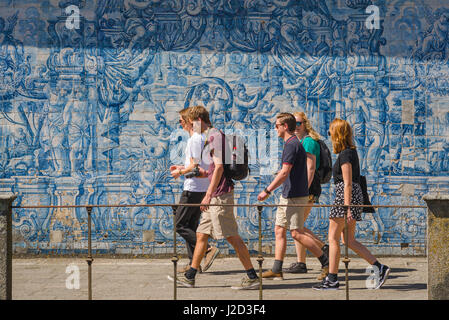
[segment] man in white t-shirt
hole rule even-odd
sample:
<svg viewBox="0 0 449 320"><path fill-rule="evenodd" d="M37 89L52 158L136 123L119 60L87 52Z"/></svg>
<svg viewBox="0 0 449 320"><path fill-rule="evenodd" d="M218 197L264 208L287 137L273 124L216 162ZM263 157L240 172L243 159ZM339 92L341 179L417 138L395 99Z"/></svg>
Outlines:
<svg viewBox="0 0 449 320"><path fill-rule="evenodd" d="M202 151L206 142L206 136L193 131L192 123L188 121L187 114L190 108L180 110L180 125L190 134L185 151L185 164L182 166L175 165L170 167L171 175L176 179L183 175L187 175L184 182L183 191L176 212L176 226L177 232L186 242L187 251L189 262L180 272L184 272L190 267L196 242L196 230L198 226L201 214L200 207L182 206L183 203L192 204L201 204L210 183L208 178L191 177L200 166L203 169L208 170L209 165L202 160ZM206 256L206 262L204 271L208 269L219 252L218 248L209 246Z"/></svg>

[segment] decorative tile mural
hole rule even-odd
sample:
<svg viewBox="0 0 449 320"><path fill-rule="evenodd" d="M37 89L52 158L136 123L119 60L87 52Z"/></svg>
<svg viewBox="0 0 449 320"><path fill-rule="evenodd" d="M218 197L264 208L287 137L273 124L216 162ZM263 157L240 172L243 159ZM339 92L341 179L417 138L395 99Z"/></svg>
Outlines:
<svg viewBox="0 0 449 320"><path fill-rule="evenodd" d="M213 124L220 129L240 132L250 148L251 176L236 184L236 204L254 204L258 193L269 183L280 164L278 156L283 147L273 131L275 115L282 111L305 111L328 145L327 130L332 119L339 117L348 120L353 127L363 173L367 176L372 204L423 205L422 196L427 193L448 193L449 186L449 4L444 1L368 0L99 0L0 0L0 191L19 195L14 205L60 205L169 204L177 201L182 190L182 181L171 179L169 165L182 163L186 137L179 126L177 112L184 107L200 104L210 111ZM158 254L171 252L173 247L172 212L170 207L100 208L93 209L93 245L96 253ZM56 253L75 254L86 251L87 213L84 208L68 209L14 209L14 249L16 253ZM357 228L357 237L376 254L424 255L426 239L426 209L380 208L373 214L367 214ZM240 207L236 210L241 236L252 250L257 250L258 228L258 210ZM314 208L306 224L324 240L327 236L329 208ZM274 209L266 208L262 213L263 245L265 253L271 253L274 246ZM332 204L333 186L324 184L320 204ZM278 203L279 190L267 203ZM219 241L218 245L227 250L227 242ZM287 252L294 253L291 242Z"/></svg>

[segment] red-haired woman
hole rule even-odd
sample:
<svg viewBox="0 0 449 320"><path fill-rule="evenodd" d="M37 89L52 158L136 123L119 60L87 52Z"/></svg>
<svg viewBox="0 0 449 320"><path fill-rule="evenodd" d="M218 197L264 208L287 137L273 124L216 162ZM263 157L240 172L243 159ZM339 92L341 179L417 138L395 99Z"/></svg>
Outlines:
<svg viewBox="0 0 449 320"><path fill-rule="evenodd" d="M337 278L340 255L340 238L342 237L352 250L372 265L377 276L374 289L380 288L385 282L389 274L390 270L388 266L381 264L377 260L364 245L354 239L356 222L362 220L361 215L362 211L362 207L352 207L347 209L348 239L345 239L343 231L345 223L344 220L345 208L343 205L363 205L363 196L360 184L360 171L359 160L356 148L354 144L352 130L348 122L337 118L333 120L330 125L329 134L331 138L334 153L339 155L333 167L333 174L335 186L335 199L334 204L343 206L331 208L329 219L329 274L320 284L314 287L314 289L321 290L333 290L338 289L339 283Z"/></svg>

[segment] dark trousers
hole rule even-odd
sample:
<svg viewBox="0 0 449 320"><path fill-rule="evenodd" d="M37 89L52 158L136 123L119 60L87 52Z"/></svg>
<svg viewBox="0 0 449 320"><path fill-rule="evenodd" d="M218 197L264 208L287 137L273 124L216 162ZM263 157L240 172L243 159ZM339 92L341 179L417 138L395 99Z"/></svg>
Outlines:
<svg viewBox="0 0 449 320"><path fill-rule="evenodd" d="M190 262L192 261L194 249L196 244L196 230L200 221L201 211L199 206L195 207L186 206L182 206L182 204L200 204L205 195L205 192L197 192L183 191L180 200L179 204L176 211L176 226L177 232L186 242L187 251Z"/></svg>

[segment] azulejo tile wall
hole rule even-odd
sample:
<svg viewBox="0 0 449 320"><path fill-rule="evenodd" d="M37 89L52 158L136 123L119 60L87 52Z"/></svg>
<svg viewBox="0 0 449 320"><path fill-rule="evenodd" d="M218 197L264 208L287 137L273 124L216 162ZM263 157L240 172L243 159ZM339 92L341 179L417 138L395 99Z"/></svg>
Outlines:
<svg viewBox="0 0 449 320"><path fill-rule="evenodd" d="M188 105L202 104L210 111L214 125L220 129L239 130L247 140L252 163L250 178L237 183L236 203L256 203L256 195L272 178L273 171L280 165L277 155L282 146L272 132L275 115L281 111L305 111L326 142L329 123L336 117L347 119L353 127L363 172L367 177L373 204L423 204L422 195L432 192L448 193L449 187L449 6L442 1L368 0L163 0L43 0L0 0L0 191L19 195L14 205L122 204L173 203L182 192L182 182L173 180L167 170L172 163L181 162L185 136L179 128L177 112ZM158 254L172 250L172 212L170 207L103 208L93 209L93 246L97 253L131 253ZM76 253L85 251L87 231L86 209L15 209L14 218L15 253ZM426 213L424 209L382 209L366 215L357 228L357 237L377 254L425 255ZM236 208L241 235L253 250L257 249L258 222L256 209ZM325 239L328 226L328 208L313 209L306 225ZM274 210L263 211L264 251L272 252ZM371 18L365 8L375 4L380 10L380 27L370 30L365 22ZM332 203L332 185L324 185L321 204ZM73 28L73 12L65 12L71 4L80 9L79 27ZM268 203L277 203L277 193Z"/></svg>

